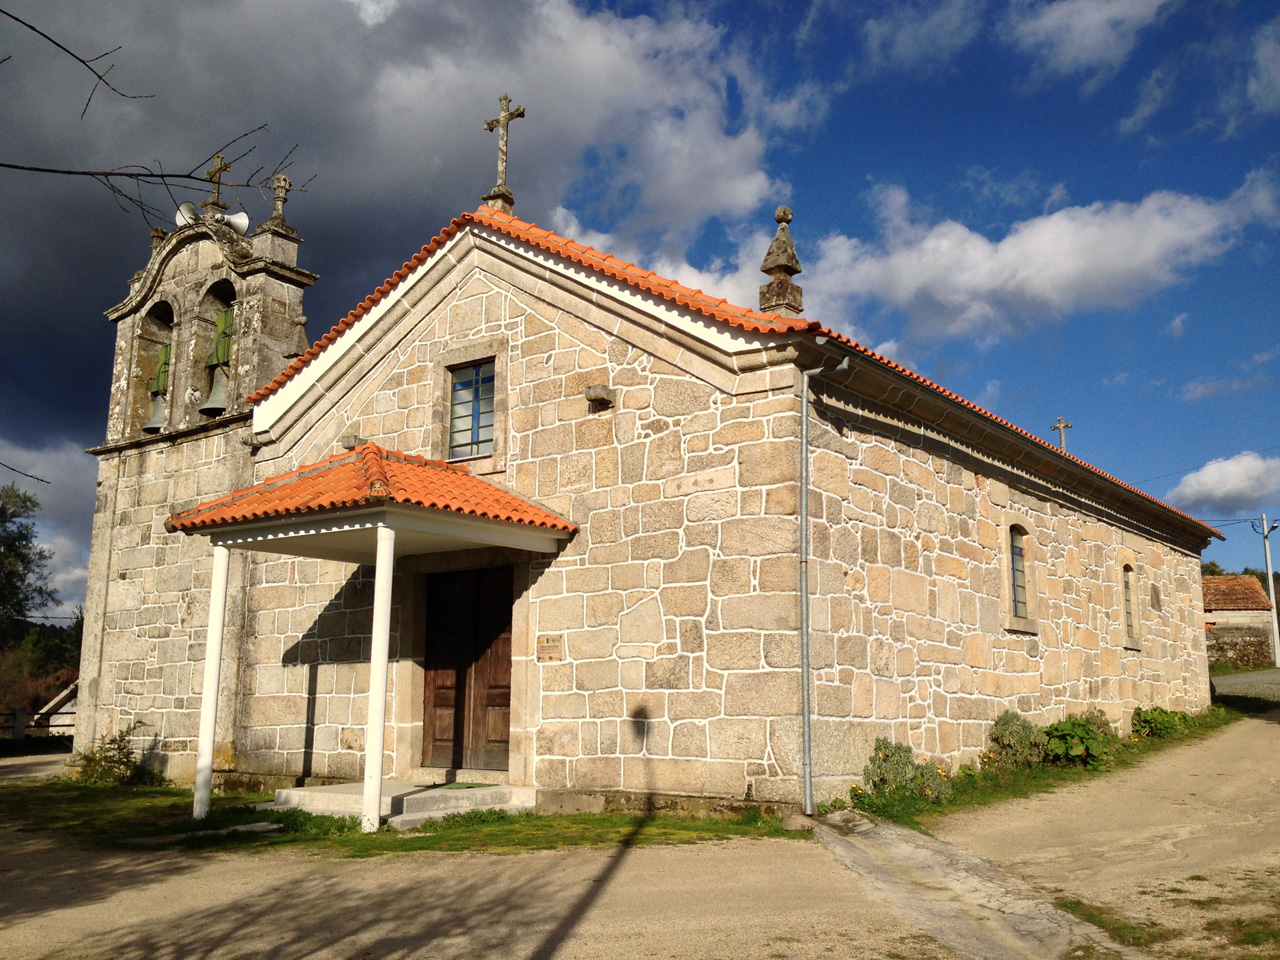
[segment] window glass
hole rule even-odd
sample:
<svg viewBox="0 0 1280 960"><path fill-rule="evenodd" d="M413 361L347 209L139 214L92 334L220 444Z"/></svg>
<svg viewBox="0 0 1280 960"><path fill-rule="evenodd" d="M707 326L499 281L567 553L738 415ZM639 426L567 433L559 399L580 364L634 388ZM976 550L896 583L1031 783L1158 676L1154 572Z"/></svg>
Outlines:
<svg viewBox="0 0 1280 960"><path fill-rule="evenodd" d="M1025 534L1019 527L1012 527L1011 534L1012 577L1013 595L1013 616L1021 618L1028 618L1027 589L1025 561Z"/></svg>
<svg viewBox="0 0 1280 960"><path fill-rule="evenodd" d="M453 369L450 414L449 458L454 459L487 455L493 452L495 363L490 361Z"/></svg>
<svg viewBox="0 0 1280 960"><path fill-rule="evenodd" d="M1132 597L1132 568L1126 565L1123 569L1123 595L1126 637L1132 640L1135 636L1135 628Z"/></svg>

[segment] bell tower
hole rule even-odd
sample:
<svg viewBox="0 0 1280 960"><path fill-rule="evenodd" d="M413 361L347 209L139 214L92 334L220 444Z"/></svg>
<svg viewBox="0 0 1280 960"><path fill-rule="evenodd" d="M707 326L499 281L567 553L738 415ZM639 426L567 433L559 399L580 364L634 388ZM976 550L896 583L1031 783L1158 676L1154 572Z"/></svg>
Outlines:
<svg viewBox="0 0 1280 960"><path fill-rule="evenodd" d="M245 214L228 215L217 191L226 165L215 157L212 197L201 206L183 204L174 230L152 229L149 263L130 279L128 298L107 312L117 331L105 442L92 450L100 462L89 566L76 745L79 750L138 721L146 737L160 737L165 775L180 782L193 777L200 673L190 667L203 656L205 615L212 568L211 547L164 531L164 518L208 498L255 482L250 410L244 398L268 382L307 346L302 294L318 277L296 265L300 237L283 215L291 183L284 175L273 178L274 213L251 232ZM225 663L219 684L229 703L238 703L238 649L245 622L248 567L237 557L230 572ZM216 768L234 770L239 719L233 709L219 715Z"/></svg>
<svg viewBox="0 0 1280 960"><path fill-rule="evenodd" d="M274 178L274 214L247 237L236 229L244 220L220 215L220 203L204 216L197 214L169 233L153 228L151 261L131 279L129 297L106 313L118 329L105 445L134 442L157 442L215 426L230 418L242 419L249 412L243 398L266 383L308 346L302 309L303 292L317 276L297 266L298 233L284 218L283 209L291 183L282 175Z"/></svg>

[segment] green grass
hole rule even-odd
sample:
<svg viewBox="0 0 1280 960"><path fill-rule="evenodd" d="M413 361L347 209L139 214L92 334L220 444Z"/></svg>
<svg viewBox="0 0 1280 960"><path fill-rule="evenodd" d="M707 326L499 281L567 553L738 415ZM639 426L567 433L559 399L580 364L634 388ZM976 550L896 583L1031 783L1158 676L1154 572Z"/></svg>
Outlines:
<svg viewBox="0 0 1280 960"><path fill-rule="evenodd" d="M879 795L866 793L856 794L853 804L857 809L926 833L933 820L957 811L1027 797L1091 778L1105 772L1076 765L1043 763L1030 768L1009 770L986 767L969 776L953 776L951 797L944 803L938 804L903 791ZM1194 725L1176 737L1165 739L1142 738L1122 740L1114 751L1107 769L1122 769L1177 744L1199 739L1243 718L1276 709L1276 702L1252 697L1220 696L1213 706L1195 720Z"/></svg>
<svg viewBox="0 0 1280 960"><path fill-rule="evenodd" d="M1058 908L1102 929L1116 942L1135 947L1143 947L1168 940L1178 935L1177 931L1152 923L1140 924L1126 920L1105 907L1072 898L1059 898L1054 903Z"/></svg>
<svg viewBox="0 0 1280 960"><path fill-rule="evenodd" d="M367 856L391 852L430 851L479 851L501 853L583 846L598 847L696 843L740 837L809 838L809 834L782 830L779 820L763 817L757 810L736 818L722 820L669 817L648 818L619 814L588 814L544 817L491 810L470 811L425 824L417 831L399 833L386 827L374 834L361 834L357 819L316 815L301 810L261 811L246 805L268 799L261 796L215 797L210 817L198 823L190 820L191 792L175 788L91 786L70 781L0 783L0 822L17 823L22 829L59 832L102 846L127 847L139 842L185 849L260 849L285 846L311 848L348 856ZM208 832L237 825L263 821L281 824L283 831L269 835L250 833L215 835Z"/></svg>
<svg viewBox="0 0 1280 960"><path fill-rule="evenodd" d="M1209 665L1209 673L1211 677L1226 676L1275 669L1270 665L1262 665L1251 667L1239 667L1229 663L1218 663Z"/></svg>
<svg viewBox="0 0 1280 960"><path fill-rule="evenodd" d="M1240 946L1256 946L1280 942L1280 915L1272 914L1264 917L1222 919L1211 921L1204 926L1206 931L1224 935L1232 944Z"/></svg>

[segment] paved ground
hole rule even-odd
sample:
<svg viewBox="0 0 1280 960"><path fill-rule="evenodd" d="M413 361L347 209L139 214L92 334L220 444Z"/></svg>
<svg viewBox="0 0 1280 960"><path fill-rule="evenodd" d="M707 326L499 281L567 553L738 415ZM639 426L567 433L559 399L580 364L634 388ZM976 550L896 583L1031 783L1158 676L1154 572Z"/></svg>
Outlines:
<svg viewBox="0 0 1280 960"><path fill-rule="evenodd" d="M65 764L71 754L61 753L54 754L22 756L0 756L0 780L36 780L56 778L65 775Z"/></svg>

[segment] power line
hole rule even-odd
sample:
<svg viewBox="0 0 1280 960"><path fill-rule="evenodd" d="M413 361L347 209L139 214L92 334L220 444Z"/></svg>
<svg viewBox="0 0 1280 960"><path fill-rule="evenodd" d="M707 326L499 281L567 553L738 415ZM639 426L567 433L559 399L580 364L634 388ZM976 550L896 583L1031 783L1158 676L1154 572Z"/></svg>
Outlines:
<svg viewBox="0 0 1280 960"><path fill-rule="evenodd" d="M1256 451L1247 451L1232 457L1224 458L1220 460L1210 461L1213 463L1223 463L1233 461L1241 458L1266 452L1280 448L1280 444L1269 446ZM1201 469L1209 464L1200 464L1202 465L1192 467L1182 470L1138 481L1138 483L1146 483L1165 478L1182 475L1197 470Z"/></svg>
<svg viewBox="0 0 1280 960"><path fill-rule="evenodd" d="M3 467L30 479L32 479L45 484L51 484L51 482L33 475L26 473L0 461L0 467Z"/></svg>

